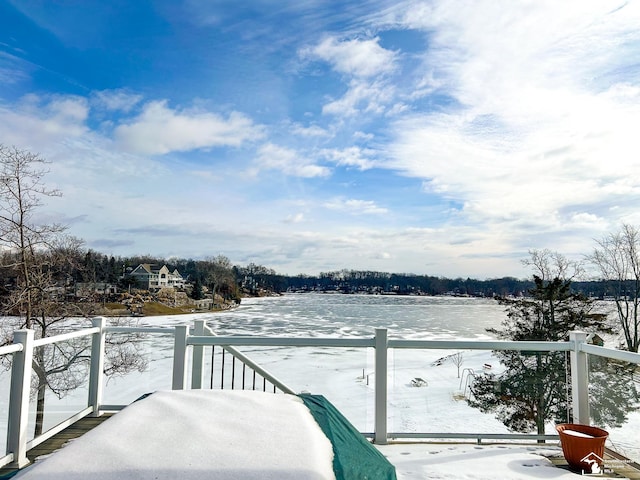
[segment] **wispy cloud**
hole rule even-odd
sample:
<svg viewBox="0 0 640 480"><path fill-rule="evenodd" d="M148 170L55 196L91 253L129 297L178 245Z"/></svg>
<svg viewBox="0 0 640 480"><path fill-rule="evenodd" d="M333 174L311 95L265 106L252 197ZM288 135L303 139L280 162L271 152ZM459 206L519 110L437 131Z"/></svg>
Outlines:
<svg viewBox="0 0 640 480"><path fill-rule="evenodd" d="M291 132L296 135L304 137L311 137L328 138L333 136L334 134L329 131L328 130L317 125L311 125L306 127L300 124L294 124L291 128Z"/></svg>
<svg viewBox="0 0 640 480"><path fill-rule="evenodd" d="M375 201L367 200L351 199L335 198L323 204L326 208L343 212L354 215L379 215L388 213L387 209L377 205Z"/></svg>
<svg viewBox="0 0 640 480"><path fill-rule="evenodd" d="M304 215L302 212L298 212L298 213L287 216L288 217L284 220L285 222L286 223L300 223L304 221Z"/></svg>
<svg viewBox="0 0 640 480"><path fill-rule="evenodd" d="M442 1L424 8L412 3L401 20L406 26L430 32L431 44L423 59L426 77L436 80L431 91L456 100L446 111L412 113L392 124L396 140L390 150L393 160L388 166L427 181L428 191L462 203L461 216L455 221L476 224L496 239L502 231L528 235L523 220L535 221L537 229L552 234L574 225L591 226L591 231L613 227L596 212L601 204L617 205L625 211L634 207L616 203L629 195L639 195L640 175L635 168L640 139L631 126L640 115L640 100L636 86L621 66L630 63L626 56L640 40L636 25L640 17L639 7L626 4L620 10L600 3L531 3L523 13L521 5L471 1L462 6ZM613 47L609 39L616 38L621 42Z"/></svg>
<svg viewBox="0 0 640 480"><path fill-rule="evenodd" d="M380 46L378 38L364 40L356 39L341 40L335 37L327 37L315 46L301 49L299 53L300 58L326 62L333 70L342 76L348 86L346 93L340 98L332 100L323 106L323 113L341 116L352 116L361 111L376 114L380 114L393 97L393 87L384 78L396 70L396 59L397 53L386 49Z"/></svg>
<svg viewBox="0 0 640 480"><path fill-rule="evenodd" d="M6 85L20 83L30 78L26 70L30 70L27 62L9 53L0 50L0 81ZM6 47L10 48L10 46L0 43L0 47Z"/></svg>
<svg viewBox="0 0 640 480"><path fill-rule="evenodd" d="M115 138L123 148L140 154L165 154L176 151L185 151L223 146L239 146L246 141L257 140L263 136L261 128L253 123L251 119L239 112L232 112L225 118L218 114L197 109L188 110L175 110L168 107L168 101L153 101L144 105L141 113L135 118L116 127L114 132Z"/></svg>
<svg viewBox="0 0 640 480"><path fill-rule="evenodd" d="M322 111L326 114L341 116L354 116L360 113L369 114L382 114L387 104L391 102L393 98L393 87L385 82L365 82L358 80L354 80L350 82L348 90L343 96L324 105Z"/></svg>
<svg viewBox="0 0 640 480"><path fill-rule="evenodd" d="M48 96L40 96L31 94L23 97L17 102L12 105L4 105L0 103L0 139L11 139L11 143L22 146L26 146L37 150L47 145L69 138L77 138L89 132L86 122L89 112L88 101L83 97L58 95Z"/></svg>
<svg viewBox="0 0 640 480"><path fill-rule="evenodd" d="M143 98L143 95L132 93L122 89L117 89L115 90L106 90L95 92L93 94L93 101L99 108L101 107L111 111L116 111L129 112L141 102Z"/></svg>
<svg viewBox="0 0 640 480"><path fill-rule="evenodd" d="M276 170L286 175L308 178L328 176L331 173L329 168L325 166L319 165L309 158L292 149L284 147L271 143L267 143L259 148L255 164L256 171L265 170Z"/></svg>
<svg viewBox="0 0 640 480"><path fill-rule="evenodd" d="M378 38L363 40L340 40L334 37L328 37L313 47L308 47L300 51L300 57L322 60L330 64L333 70L348 77L369 78L394 71L395 65L395 53L380 47Z"/></svg>
<svg viewBox="0 0 640 480"><path fill-rule="evenodd" d="M365 170L373 167L375 163L371 157L375 154L371 149L365 149L358 147L349 147L344 149L325 149L321 151L321 154L338 165L340 166L355 167L359 168L361 170Z"/></svg>

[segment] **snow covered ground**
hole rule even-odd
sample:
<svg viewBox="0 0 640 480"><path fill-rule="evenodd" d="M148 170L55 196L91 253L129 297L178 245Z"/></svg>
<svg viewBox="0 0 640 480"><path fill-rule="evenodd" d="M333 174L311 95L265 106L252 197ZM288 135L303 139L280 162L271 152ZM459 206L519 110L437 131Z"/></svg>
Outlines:
<svg viewBox="0 0 640 480"><path fill-rule="evenodd" d="M560 448L553 446L479 445L455 444L413 443L411 444L393 444L376 447L395 465L398 480L436 479L449 480L527 480L544 478L555 479L578 479L580 475L553 465L547 457L561 455Z"/></svg>

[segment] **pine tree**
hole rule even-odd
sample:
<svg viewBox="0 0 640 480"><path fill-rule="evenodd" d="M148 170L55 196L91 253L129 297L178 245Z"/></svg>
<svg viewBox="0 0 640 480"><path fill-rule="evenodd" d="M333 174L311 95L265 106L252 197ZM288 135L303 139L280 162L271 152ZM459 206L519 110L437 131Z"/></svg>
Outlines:
<svg viewBox="0 0 640 480"><path fill-rule="evenodd" d="M511 431L528 432L535 430L539 434L545 434L545 423L549 421L566 421L569 405L568 378L568 360L566 352L531 352L497 351L493 353L505 368L504 373L498 376L486 374L477 377L472 388L474 397L469 403L484 412L493 412ZM569 332L573 330L595 331L603 329L604 316L592 313L592 302L583 295L571 291L571 281L556 277L549 280L534 275L535 288L530 291L531 296L517 299L501 298L499 302L507 307L507 319L503 322L502 329L487 330L503 340L526 341L559 341L568 340Z"/></svg>
<svg viewBox="0 0 640 480"><path fill-rule="evenodd" d="M204 298L203 288L202 283L199 277L196 277L194 281L192 293L191 295L194 300L200 300Z"/></svg>

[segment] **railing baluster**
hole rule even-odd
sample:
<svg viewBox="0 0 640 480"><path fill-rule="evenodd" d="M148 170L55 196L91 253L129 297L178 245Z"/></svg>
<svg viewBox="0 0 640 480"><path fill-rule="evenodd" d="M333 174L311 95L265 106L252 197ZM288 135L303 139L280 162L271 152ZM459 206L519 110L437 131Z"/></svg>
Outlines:
<svg viewBox="0 0 640 480"><path fill-rule="evenodd" d="M214 383L214 366L215 350L215 346L212 345L211 358L211 365L210 384L210 389L213 389Z"/></svg>
<svg viewBox="0 0 640 480"><path fill-rule="evenodd" d="M245 381L246 365L247 364L243 363L242 374L242 390L246 389L245 388Z"/></svg>
<svg viewBox="0 0 640 480"><path fill-rule="evenodd" d="M235 369L236 357L234 356L232 356L232 368L231 383L231 387L232 391L234 389L235 377Z"/></svg>
<svg viewBox="0 0 640 480"><path fill-rule="evenodd" d="M224 388L224 379L225 359L225 350L223 346L222 351L222 358L221 363L222 361L221 368L221 385L220 387L222 391Z"/></svg>

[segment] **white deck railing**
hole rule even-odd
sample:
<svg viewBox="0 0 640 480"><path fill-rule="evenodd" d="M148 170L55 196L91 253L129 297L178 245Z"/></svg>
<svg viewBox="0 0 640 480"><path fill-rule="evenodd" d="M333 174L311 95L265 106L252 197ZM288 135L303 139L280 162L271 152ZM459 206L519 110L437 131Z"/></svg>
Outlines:
<svg viewBox="0 0 640 480"><path fill-rule="evenodd" d="M294 389L280 381L237 349L238 346L367 348L375 349L375 406L374 432L369 434L377 444L386 444L389 438L422 438L555 439L557 435L458 433L428 433L388 432L387 425L388 385L388 349L486 350L491 351L500 350L550 352L554 351L569 352L571 364L573 422L586 424L590 422L588 390L588 354L640 364L640 354L589 345L584 332L571 332L569 342L459 341L407 340L389 339L387 329L376 329L373 338L305 338L241 336L218 336L206 326L204 320L197 320L191 328L186 325L167 328L125 327L108 327L105 318L93 318L93 328L81 329L67 334L35 340L32 330L19 330L14 333L14 345L0 347L0 355L12 355L11 386L8 414L6 453L0 460L0 466L9 465L20 468L28 463L27 451L87 415L98 416L104 411L121 409L124 405L103 405L104 366L106 335L116 333L158 333L174 335L172 389L188 389L187 373L190 360L192 374L190 388L202 388L204 369L204 348L208 346L221 347L278 389L286 393L295 393ZM29 442L27 429L29 410L30 385L34 347L91 335L91 357L87 406L66 420Z"/></svg>

